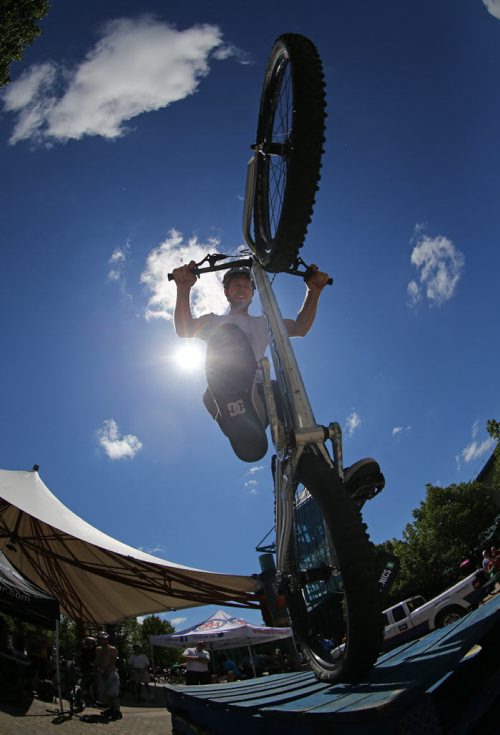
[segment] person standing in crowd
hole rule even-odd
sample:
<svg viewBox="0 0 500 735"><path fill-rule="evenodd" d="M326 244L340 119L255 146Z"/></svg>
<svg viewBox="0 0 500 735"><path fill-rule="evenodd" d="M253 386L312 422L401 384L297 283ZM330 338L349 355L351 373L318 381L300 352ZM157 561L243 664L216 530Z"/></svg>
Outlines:
<svg viewBox="0 0 500 735"><path fill-rule="evenodd" d="M210 680L209 668L210 656L209 652L205 648L205 641L199 641L194 648L187 648L181 656L186 663L186 684L191 685L204 684L208 684Z"/></svg>
<svg viewBox="0 0 500 735"><path fill-rule="evenodd" d="M33 688L36 690L40 682L47 678L49 649L51 649L52 641L45 633L42 625L37 624L35 630L27 635L25 643L27 655L31 662L29 670L29 675L31 678Z"/></svg>
<svg viewBox="0 0 500 735"><path fill-rule="evenodd" d="M233 681L237 679L241 678L241 672L233 659L228 656L226 656L223 664L223 668L226 675L228 681Z"/></svg>
<svg viewBox="0 0 500 735"><path fill-rule="evenodd" d="M141 695L141 684L144 684L146 691L146 696L149 701L152 701L152 698L149 686L150 678L150 663L148 658L141 650L139 645L133 645L133 652L129 657L127 662L131 672L131 677L134 687L134 693L136 701L139 702L144 701Z"/></svg>
<svg viewBox="0 0 500 735"><path fill-rule="evenodd" d="M120 682L119 676L116 670L117 650L115 647L109 644L109 635L104 630L98 634L97 639L98 644L96 649L94 667L97 673L97 682L100 700L105 704L109 705L108 709L103 712L103 716L113 720L117 720L122 718L119 696Z"/></svg>

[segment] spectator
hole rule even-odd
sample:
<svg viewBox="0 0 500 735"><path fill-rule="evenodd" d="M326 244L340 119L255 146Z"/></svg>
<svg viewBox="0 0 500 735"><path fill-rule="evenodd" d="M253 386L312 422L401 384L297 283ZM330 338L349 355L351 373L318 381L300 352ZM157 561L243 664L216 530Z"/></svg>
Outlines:
<svg viewBox="0 0 500 735"><path fill-rule="evenodd" d="M49 650L52 644L51 640L44 632L43 625L37 624L35 630L27 635L25 640L27 654L31 662L29 673L33 688L36 690L40 682L47 678L48 660Z"/></svg>
<svg viewBox="0 0 500 735"><path fill-rule="evenodd" d="M228 681L233 681L241 677L241 672L237 666L233 659L226 655L223 665L224 672L226 673Z"/></svg>
<svg viewBox="0 0 500 735"><path fill-rule="evenodd" d="M186 663L186 685L208 684L210 682L209 665L210 659L210 655L208 651L204 649L205 642L199 641L194 648L187 648L183 653L182 657Z"/></svg>
<svg viewBox="0 0 500 735"><path fill-rule="evenodd" d="M141 684L144 684L146 692L146 696L149 701L152 701L152 698L149 686L150 678L150 663L148 658L141 650L139 645L133 645L133 652L128 659L128 665L131 670L131 677L134 688L134 695L137 702L144 701L141 695Z"/></svg>
<svg viewBox="0 0 500 735"><path fill-rule="evenodd" d="M94 665L97 675L97 681L100 701L110 706L102 714L106 717L113 720L117 720L122 718L119 696L120 682L119 676L116 670L117 650L115 647L109 644L109 635L103 631L98 634L97 639L98 644L96 650Z"/></svg>
<svg viewBox="0 0 500 735"><path fill-rule="evenodd" d="M96 652L97 642L96 638L87 635L83 640L79 658L79 665L82 676L87 677L93 672Z"/></svg>

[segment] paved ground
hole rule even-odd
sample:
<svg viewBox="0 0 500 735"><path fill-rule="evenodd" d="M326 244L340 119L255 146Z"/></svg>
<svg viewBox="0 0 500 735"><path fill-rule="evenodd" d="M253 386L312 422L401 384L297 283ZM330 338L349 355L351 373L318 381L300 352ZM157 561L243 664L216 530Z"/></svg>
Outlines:
<svg viewBox="0 0 500 735"><path fill-rule="evenodd" d="M171 718L165 707L162 687L156 687L156 702L142 705L135 704L130 695L126 694L121 704L123 719L116 721L110 721L102 717L99 709L87 708L82 714L69 717L67 703L63 699L64 714L59 713L59 703L52 704L35 699L26 707L17 708L0 702L0 735L93 735L93 733L109 735L172 735Z"/></svg>

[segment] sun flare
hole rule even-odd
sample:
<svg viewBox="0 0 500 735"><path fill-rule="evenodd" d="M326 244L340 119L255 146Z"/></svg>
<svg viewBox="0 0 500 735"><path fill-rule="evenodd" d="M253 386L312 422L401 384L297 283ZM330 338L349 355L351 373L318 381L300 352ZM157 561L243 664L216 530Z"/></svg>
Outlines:
<svg viewBox="0 0 500 735"><path fill-rule="evenodd" d="M174 360L178 369L184 372L195 372L201 370L204 364L204 354L201 346L195 343L187 343L177 349L174 355Z"/></svg>

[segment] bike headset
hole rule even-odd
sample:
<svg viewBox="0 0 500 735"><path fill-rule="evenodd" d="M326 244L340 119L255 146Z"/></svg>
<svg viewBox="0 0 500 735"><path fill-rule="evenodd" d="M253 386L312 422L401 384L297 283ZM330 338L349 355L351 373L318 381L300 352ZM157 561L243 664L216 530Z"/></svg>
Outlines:
<svg viewBox="0 0 500 735"><path fill-rule="evenodd" d="M256 287L252 276L250 268L247 266L236 266L227 271L224 276L222 282L224 289L227 289L231 280L236 277L247 277L250 281L250 285L254 291Z"/></svg>

